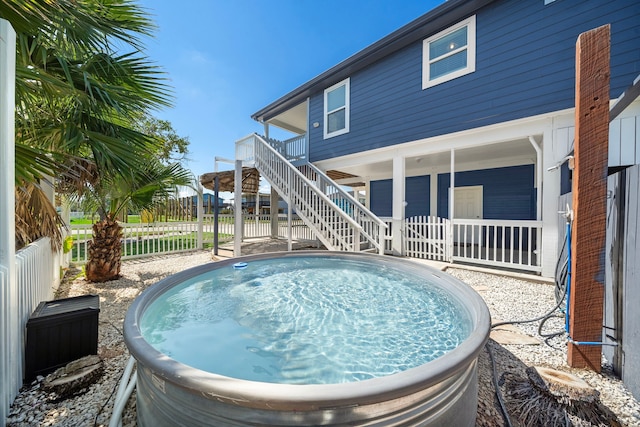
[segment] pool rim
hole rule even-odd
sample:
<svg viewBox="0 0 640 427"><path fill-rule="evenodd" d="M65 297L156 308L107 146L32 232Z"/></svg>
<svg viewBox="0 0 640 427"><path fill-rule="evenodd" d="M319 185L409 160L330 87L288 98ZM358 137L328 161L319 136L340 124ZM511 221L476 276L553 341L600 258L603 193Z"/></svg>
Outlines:
<svg viewBox="0 0 640 427"><path fill-rule="evenodd" d="M276 410L294 408L299 411L303 411L377 403L409 395L437 384L468 368L474 361L488 339L490 330L490 314L482 298L468 285L439 270L419 262L385 255L311 250L313 251L275 252L237 257L196 266L162 279L142 292L131 305L126 314L123 331L125 343L140 368L149 369L159 382L167 381L184 389L222 401L253 408ZM139 321L148 306L167 290L189 279L212 270L233 266L237 262L249 262L272 259L310 256L345 258L385 265L419 274L429 274L436 277L436 285L449 292L467 311L472 323L471 333L459 346L440 357L424 364L387 376L352 382L329 384L287 384L260 382L229 377L197 369L170 358L147 342L142 335L139 326Z"/></svg>

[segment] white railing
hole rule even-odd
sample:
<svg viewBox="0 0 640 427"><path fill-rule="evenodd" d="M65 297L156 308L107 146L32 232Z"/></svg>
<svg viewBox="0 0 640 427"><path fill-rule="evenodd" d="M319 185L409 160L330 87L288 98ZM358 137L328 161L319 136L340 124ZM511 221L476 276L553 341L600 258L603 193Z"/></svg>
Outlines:
<svg viewBox="0 0 640 427"><path fill-rule="evenodd" d="M384 238L386 226L385 222L376 216L319 169L308 163L298 169L309 179L315 183L317 187L348 215L362 227L361 242L364 246L369 245L375 248L378 253L384 253Z"/></svg>
<svg viewBox="0 0 640 427"><path fill-rule="evenodd" d="M186 222L155 223L147 224L120 224L123 228L122 247L122 260L141 257L158 255L202 249L197 243L197 222L193 221ZM88 259L88 247L92 237L92 224L72 224L70 233L73 237L74 241L73 249L71 253L71 262L78 264L86 263ZM243 216L243 238L266 238L271 237L271 220L269 215L254 215L248 214ZM235 230L234 225L235 218L233 214L220 214L218 218L218 231L219 243L227 242L233 239ZM293 238L297 240L316 240L314 234L298 216L294 215L292 224L294 233ZM214 239L214 214L203 214L203 247L212 247ZM278 217L278 238L287 238L287 215L281 213Z"/></svg>
<svg viewBox="0 0 640 427"><path fill-rule="evenodd" d="M173 222L145 224L131 224L121 223L123 233L122 240L122 260L141 257L190 251L201 249L198 240L198 222ZM74 240L71 262L78 263L86 263L88 259L88 250L92 235L92 224L82 224L80 225L71 225L71 234Z"/></svg>
<svg viewBox="0 0 640 427"><path fill-rule="evenodd" d="M25 333L27 321L38 304L43 301L52 300L56 289L60 282L60 254L52 251L49 238L42 238L16 252L16 281L15 286L11 286L6 277L6 268L0 265L0 314L1 318L0 339L0 359L2 360L0 385L2 398L2 422L4 423L11 403L22 385L24 370Z"/></svg>
<svg viewBox="0 0 640 427"><path fill-rule="evenodd" d="M417 216L404 219L403 227L403 236L404 254L410 257L428 259L449 262L451 261L450 229L450 220L434 216Z"/></svg>
<svg viewBox="0 0 640 427"><path fill-rule="evenodd" d="M360 251L360 236L363 228L338 206L334 203L297 169L263 139L257 135L251 135L238 143L244 146L252 142L254 146L254 154L255 164L262 175L283 198L288 203L295 208L298 215L307 225L314 230L317 238L330 250L353 251Z"/></svg>
<svg viewBox="0 0 640 427"><path fill-rule="evenodd" d="M287 160L292 163L305 162L308 160L307 155L307 150L306 135L304 134L282 141L271 138L263 138L279 153Z"/></svg>
<svg viewBox="0 0 640 427"><path fill-rule="evenodd" d="M393 219L389 217L378 217L385 223L386 227L384 230L383 242L384 246L384 254L393 254Z"/></svg>
<svg viewBox="0 0 640 427"><path fill-rule="evenodd" d="M539 272L542 268L541 264L542 256L540 252L542 221L514 220L490 220L454 219L452 230L452 260L483 264L500 267L514 268Z"/></svg>

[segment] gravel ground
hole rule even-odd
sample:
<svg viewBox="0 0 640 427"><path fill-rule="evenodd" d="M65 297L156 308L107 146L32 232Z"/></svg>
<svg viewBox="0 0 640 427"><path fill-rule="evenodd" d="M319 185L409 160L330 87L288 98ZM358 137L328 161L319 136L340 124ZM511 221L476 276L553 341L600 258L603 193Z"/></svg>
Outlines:
<svg viewBox="0 0 640 427"><path fill-rule="evenodd" d="M101 284L87 283L82 277L68 278L60 287L57 297L61 298L95 293L100 295L101 307L99 318L99 354L105 362L105 371L100 380L71 398L62 400L41 390L41 379L23 388L13 404L7 426L108 426L113 406L113 394L129 357L121 332L124 318L129 305L142 290L170 274L211 261L210 252L198 252L185 255L166 256L123 262L121 279ZM577 375L599 391L601 403L617 416L622 425L640 426L640 405L613 374L605 360L603 372L598 374L585 370L569 368L566 363L566 346L562 336L548 340L549 346L541 340L539 345L500 345L491 339L479 357L479 398L477 426L505 426L493 385L494 379L491 360L487 347L491 347L496 365L497 379L506 375L523 375L525 367L536 365L554 368ZM449 268L447 272L472 286L482 295L490 309L493 321L534 318L554 307L553 286L515 278L458 268ZM123 413L123 426L136 426L135 399L132 395ZM546 323L544 332L553 332L562 329L564 320L557 318ZM538 323L518 325L519 330L537 338Z"/></svg>

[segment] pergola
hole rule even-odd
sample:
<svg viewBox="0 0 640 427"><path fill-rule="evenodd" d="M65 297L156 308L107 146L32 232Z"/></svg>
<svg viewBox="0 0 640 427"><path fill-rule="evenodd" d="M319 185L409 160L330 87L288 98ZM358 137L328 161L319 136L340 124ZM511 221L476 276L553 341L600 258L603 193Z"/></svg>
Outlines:
<svg viewBox="0 0 640 427"><path fill-rule="evenodd" d="M237 193L236 182L236 169L230 171L214 172L206 173L200 176L200 184L205 188L214 191L214 255L218 255L218 220L219 208L218 204L220 191L231 192ZM259 187L260 175L256 168L242 167L240 176L241 178L241 193L256 194L256 200L259 200ZM242 203L242 198L241 194L235 194L236 206L236 218L241 209L238 210Z"/></svg>
<svg viewBox="0 0 640 427"><path fill-rule="evenodd" d="M200 176L200 183L206 188L215 192L218 191L231 192L235 192L235 170L229 170L231 171L215 172L206 173ZM256 168L242 167L242 193L258 193L259 187L260 175ZM218 186L216 190L216 179L218 182ZM215 196L217 199L218 195L216 192Z"/></svg>

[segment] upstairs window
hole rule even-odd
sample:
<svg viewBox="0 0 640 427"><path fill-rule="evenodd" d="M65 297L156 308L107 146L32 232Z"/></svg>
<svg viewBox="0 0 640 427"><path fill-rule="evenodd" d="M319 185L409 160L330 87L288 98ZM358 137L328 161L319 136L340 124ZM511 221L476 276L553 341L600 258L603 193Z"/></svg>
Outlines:
<svg viewBox="0 0 640 427"><path fill-rule="evenodd" d="M350 78L343 81L332 86L324 91L324 139L329 138L349 132L349 114Z"/></svg>
<svg viewBox="0 0 640 427"><path fill-rule="evenodd" d="M423 41L423 89L448 81L475 71L475 34L476 20L475 15Z"/></svg>

